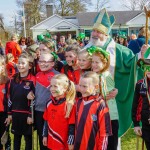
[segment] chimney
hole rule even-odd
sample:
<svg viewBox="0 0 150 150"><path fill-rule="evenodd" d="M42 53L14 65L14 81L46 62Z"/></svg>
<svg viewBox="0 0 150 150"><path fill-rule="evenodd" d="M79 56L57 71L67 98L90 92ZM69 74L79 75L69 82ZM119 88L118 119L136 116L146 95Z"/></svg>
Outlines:
<svg viewBox="0 0 150 150"><path fill-rule="evenodd" d="M50 0L52 1L48 4L46 6L47 18L53 15L53 0Z"/></svg>

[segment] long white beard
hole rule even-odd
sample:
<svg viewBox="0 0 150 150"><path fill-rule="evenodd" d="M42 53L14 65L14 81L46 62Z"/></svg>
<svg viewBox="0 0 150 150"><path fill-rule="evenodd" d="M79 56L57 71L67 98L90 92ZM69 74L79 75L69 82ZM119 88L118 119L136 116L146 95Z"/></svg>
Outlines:
<svg viewBox="0 0 150 150"><path fill-rule="evenodd" d="M89 42L93 45L96 46L103 46L105 43L107 39L106 39L102 41L98 38L93 38L91 37Z"/></svg>

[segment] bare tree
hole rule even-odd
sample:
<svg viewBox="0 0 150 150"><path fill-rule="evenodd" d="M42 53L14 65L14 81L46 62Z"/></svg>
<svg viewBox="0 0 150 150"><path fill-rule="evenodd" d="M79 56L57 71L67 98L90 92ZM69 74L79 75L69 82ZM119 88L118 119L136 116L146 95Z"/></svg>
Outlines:
<svg viewBox="0 0 150 150"><path fill-rule="evenodd" d="M106 7L104 8L109 8L109 0L97 0L96 5L96 11L99 12L102 8Z"/></svg>
<svg viewBox="0 0 150 150"><path fill-rule="evenodd" d="M123 7L124 7L130 10L134 10L133 11L137 9L138 7L138 1L140 0L122 0L122 3Z"/></svg>
<svg viewBox="0 0 150 150"><path fill-rule="evenodd" d="M142 10L143 10L145 5L149 2L150 2L150 0L140 0L138 4L139 9Z"/></svg>
<svg viewBox="0 0 150 150"><path fill-rule="evenodd" d="M147 2L149 2L149 0L122 0L122 5L126 8L130 10L143 10L144 7Z"/></svg>
<svg viewBox="0 0 150 150"><path fill-rule="evenodd" d="M51 1L49 0L27 0L19 1L21 0L16 0L16 2L19 8L20 6L22 9L18 11L19 16L20 14L20 20L19 18L18 24L20 27L21 29L23 25L23 23L21 19L23 12L23 5L24 7L25 16L26 28L27 36L31 36L32 32L30 30L31 27L35 25L41 21L41 17L40 13L42 10L46 10L42 8L47 4L45 3L49 3Z"/></svg>
<svg viewBox="0 0 150 150"><path fill-rule="evenodd" d="M86 11L86 7L90 4L91 4L91 0L55 0L54 3L55 11L56 13L61 15L62 16L74 15L78 13L78 12L82 12Z"/></svg>

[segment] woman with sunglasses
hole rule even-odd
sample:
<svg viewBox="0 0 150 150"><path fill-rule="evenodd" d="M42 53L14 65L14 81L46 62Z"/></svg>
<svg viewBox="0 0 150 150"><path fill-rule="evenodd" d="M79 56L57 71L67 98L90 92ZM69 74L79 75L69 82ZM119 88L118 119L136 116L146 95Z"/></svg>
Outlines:
<svg viewBox="0 0 150 150"><path fill-rule="evenodd" d="M21 37L18 43L19 43L20 47L21 47L22 51L25 51L27 47L27 39L25 37Z"/></svg>

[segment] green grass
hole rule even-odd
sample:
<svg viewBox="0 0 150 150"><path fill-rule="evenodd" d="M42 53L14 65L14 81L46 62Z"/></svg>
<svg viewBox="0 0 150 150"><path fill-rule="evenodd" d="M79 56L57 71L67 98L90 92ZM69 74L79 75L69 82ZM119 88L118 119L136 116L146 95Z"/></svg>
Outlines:
<svg viewBox="0 0 150 150"><path fill-rule="evenodd" d="M133 129L129 129L127 133L121 138L121 150L136 150L137 138L137 137L134 132ZM139 136L139 145L138 143L139 149L137 150L142 150L142 140ZM145 150L147 149L145 148L144 148Z"/></svg>
<svg viewBox="0 0 150 150"><path fill-rule="evenodd" d="M127 133L121 138L121 150L136 150L137 138L137 137L134 132L133 129L129 129ZM34 134L34 150L37 150L37 135L35 131ZM24 138L22 138L21 150L24 150L25 146ZM142 148L142 140L143 139L139 138L139 150L143 149ZM13 136L11 133L11 139L13 139ZM13 144L13 140L12 141L12 146ZM147 149L145 148L144 148L145 150Z"/></svg>

